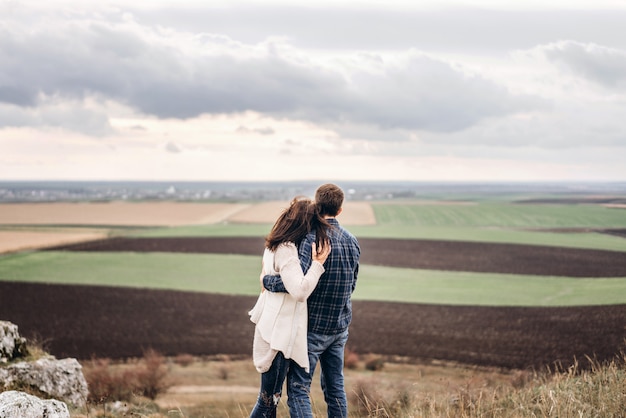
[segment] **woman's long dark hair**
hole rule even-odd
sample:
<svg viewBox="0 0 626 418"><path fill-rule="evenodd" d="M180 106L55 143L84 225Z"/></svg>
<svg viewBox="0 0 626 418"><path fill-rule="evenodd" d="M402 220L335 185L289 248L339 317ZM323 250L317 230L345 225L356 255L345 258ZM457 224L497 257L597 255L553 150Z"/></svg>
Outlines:
<svg viewBox="0 0 626 418"><path fill-rule="evenodd" d="M265 244L268 249L275 251L280 244L288 242L293 242L297 248L309 232L315 231L316 235L316 245L319 251L328 243L328 230L331 226L319 213L318 207L309 199L296 197L291 202L289 207L282 212L266 239Z"/></svg>

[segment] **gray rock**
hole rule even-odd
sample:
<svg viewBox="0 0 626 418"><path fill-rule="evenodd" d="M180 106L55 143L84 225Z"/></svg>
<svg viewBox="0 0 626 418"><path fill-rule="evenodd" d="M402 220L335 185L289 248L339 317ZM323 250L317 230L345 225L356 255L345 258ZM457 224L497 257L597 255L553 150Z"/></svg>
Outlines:
<svg viewBox="0 0 626 418"><path fill-rule="evenodd" d="M9 389L31 387L52 398L56 398L80 408L86 405L88 390L87 384L82 371L82 367L76 359L70 358L58 360L52 356L45 357L35 361L19 361L19 358L28 355L26 340L19 335L17 325L4 321L0 321L0 391ZM0 418L5 417L0 414Z"/></svg>
<svg viewBox="0 0 626 418"><path fill-rule="evenodd" d="M7 321L0 321L0 363L6 363L12 359L26 355L26 339L19 336L17 325Z"/></svg>
<svg viewBox="0 0 626 418"><path fill-rule="evenodd" d="M60 401L52 399L48 400L43 400L31 395L22 392L14 391L0 392L0 418L70 418L70 414L67 405Z"/></svg>
<svg viewBox="0 0 626 418"><path fill-rule="evenodd" d="M58 360L53 357L46 357L33 362L19 362L0 369L0 382L4 382L4 387L18 387L22 385L33 387L53 398L60 399L71 404L76 407L85 407L88 394L88 387L82 371L82 367L76 359L70 358Z"/></svg>

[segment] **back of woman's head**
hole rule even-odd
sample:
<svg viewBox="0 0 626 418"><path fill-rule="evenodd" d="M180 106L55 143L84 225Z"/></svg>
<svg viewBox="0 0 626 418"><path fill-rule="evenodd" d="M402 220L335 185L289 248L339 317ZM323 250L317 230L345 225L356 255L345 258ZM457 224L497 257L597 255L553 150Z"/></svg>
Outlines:
<svg viewBox="0 0 626 418"><path fill-rule="evenodd" d="M273 251L282 243L293 242L297 247L311 229L311 223L316 211L313 202L309 199L300 197L296 197L291 202L288 208L283 211L275 223L270 233L266 238L266 247Z"/></svg>
<svg viewBox="0 0 626 418"><path fill-rule="evenodd" d="M280 215L266 239L266 247L274 252L281 243L292 242L298 247L308 233L314 231L316 234L316 244L319 249L323 248L328 242L328 231L331 226L324 218L319 211L319 207L309 199L301 197L296 197L290 203L289 207L284 210Z"/></svg>

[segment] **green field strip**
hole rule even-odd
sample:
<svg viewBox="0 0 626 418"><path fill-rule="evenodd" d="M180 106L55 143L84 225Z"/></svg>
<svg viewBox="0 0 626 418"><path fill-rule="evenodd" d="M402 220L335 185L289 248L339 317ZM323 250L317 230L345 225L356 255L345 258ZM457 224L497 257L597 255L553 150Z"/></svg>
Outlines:
<svg viewBox="0 0 626 418"><path fill-rule="evenodd" d="M154 253L85 253L55 251L51 252L32 252L0 256L0 280L9 281L88 285L122 286L228 294L257 295L260 288L258 278L261 267L261 256ZM496 306L566 306L626 304L626 278L572 278L421 270L362 265L354 299L417 303Z"/></svg>
<svg viewBox="0 0 626 418"><path fill-rule="evenodd" d="M75 252L52 251L48 252L34 252L0 256L0 280L85 285L127 286L132 287L237 294L256 294L260 288L260 284L250 280L259 275L261 268L261 257L235 255L152 253L116 252L81 253Z"/></svg>
<svg viewBox="0 0 626 418"><path fill-rule="evenodd" d="M393 225L377 226L355 226L347 228L359 238L425 239L493 243L500 243L547 246L618 251L626 252L626 238L599 233L586 232L576 233L560 233L533 231L523 231L500 228L454 227L431 227L404 225Z"/></svg>
<svg viewBox="0 0 626 418"><path fill-rule="evenodd" d="M378 224L383 225L391 224L429 226L489 227L524 228L626 228L626 211L622 209L609 208L598 205L549 204L515 204L484 202L486 203L463 205L427 204L413 204L409 203L397 204L376 203L372 204Z"/></svg>
<svg viewBox="0 0 626 418"><path fill-rule="evenodd" d="M455 272L394 268L375 266L365 266L354 295L355 299L435 304L498 306L570 306L626 304L626 278L574 278L486 273Z"/></svg>

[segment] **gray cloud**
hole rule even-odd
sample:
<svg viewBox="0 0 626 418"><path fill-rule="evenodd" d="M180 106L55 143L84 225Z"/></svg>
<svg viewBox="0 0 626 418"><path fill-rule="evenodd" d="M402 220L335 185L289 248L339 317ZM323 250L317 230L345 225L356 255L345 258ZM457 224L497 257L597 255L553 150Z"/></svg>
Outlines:
<svg viewBox="0 0 626 418"><path fill-rule="evenodd" d="M570 41L565 41L548 45L541 48L546 57L550 60L559 64L563 65L578 75L608 87L626 86L626 50L619 50L605 47L593 44L586 44Z"/></svg>
<svg viewBox="0 0 626 418"><path fill-rule="evenodd" d="M180 147L176 144L175 143L170 141L165 144L165 150L170 153L180 153L181 151Z"/></svg>
<svg viewBox="0 0 626 418"><path fill-rule="evenodd" d="M526 49L560 39L572 39L617 47L626 47L626 39L623 35L623 27L626 20L626 9L583 10L548 8L543 10L511 11L469 7L445 8L430 10L406 8L402 10L386 7L317 7L312 3L303 7L282 5L278 6L233 3L233 6L209 8L191 6L148 10L133 9L133 13L140 21L152 24L166 24L180 29L201 32L218 32L251 44L273 35L288 36L296 46L306 48L374 50L387 49L399 50L413 48L429 51L461 51L465 53L481 51L507 51L513 49Z"/></svg>
<svg viewBox="0 0 626 418"><path fill-rule="evenodd" d="M502 87L484 78L468 75L444 62L416 54L401 63L381 64L373 70L364 65L361 70L347 75L339 69L326 67L315 63L287 44L269 41L259 45L244 45L220 35L178 33L170 30L142 26L128 19L120 18L113 22L83 18L42 24L25 33L19 25L5 25L0 36L0 101L23 107L37 107L44 97L78 101L88 98L111 99L160 118L190 118L206 113L236 113L250 110L281 117L298 118L326 124L364 123L387 129L454 131L466 128L484 119L537 108L543 105L537 99L512 95Z"/></svg>
<svg viewBox="0 0 626 418"><path fill-rule="evenodd" d="M273 128L269 127L259 128L255 128L251 129L246 127L247 126L239 126L236 130L236 132L245 133L250 133L248 132L256 133L262 135L273 135L275 132Z"/></svg>
<svg viewBox="0 0 626 418"><path fill-rule="evenodd" d="M354 78L354 98L343 111L349 116L345 119L366 123L372 123L382 128L436 131L455 131L467 128L485 118L502 116L512 113L545 107L543 101L532 97L511 95L505 88L478 76L465 74L453 68L449 64L416 54L403 66L390 69L383 74L360 74Z"/></svg>
<svg viewBox="0 0 626 418"><path fill-rule="evenodd" d="M100 137L106 136L116 132L110 124L107 115L103 112L86 108L76 103L69 102L64 104L56 103L49 103L36 107L21 107L9 104L4 104L0 102L0 128L5 127L18 127L25 126L41 128L51 127L56 128L62 128L81 133L89 136Z"/></svg>

